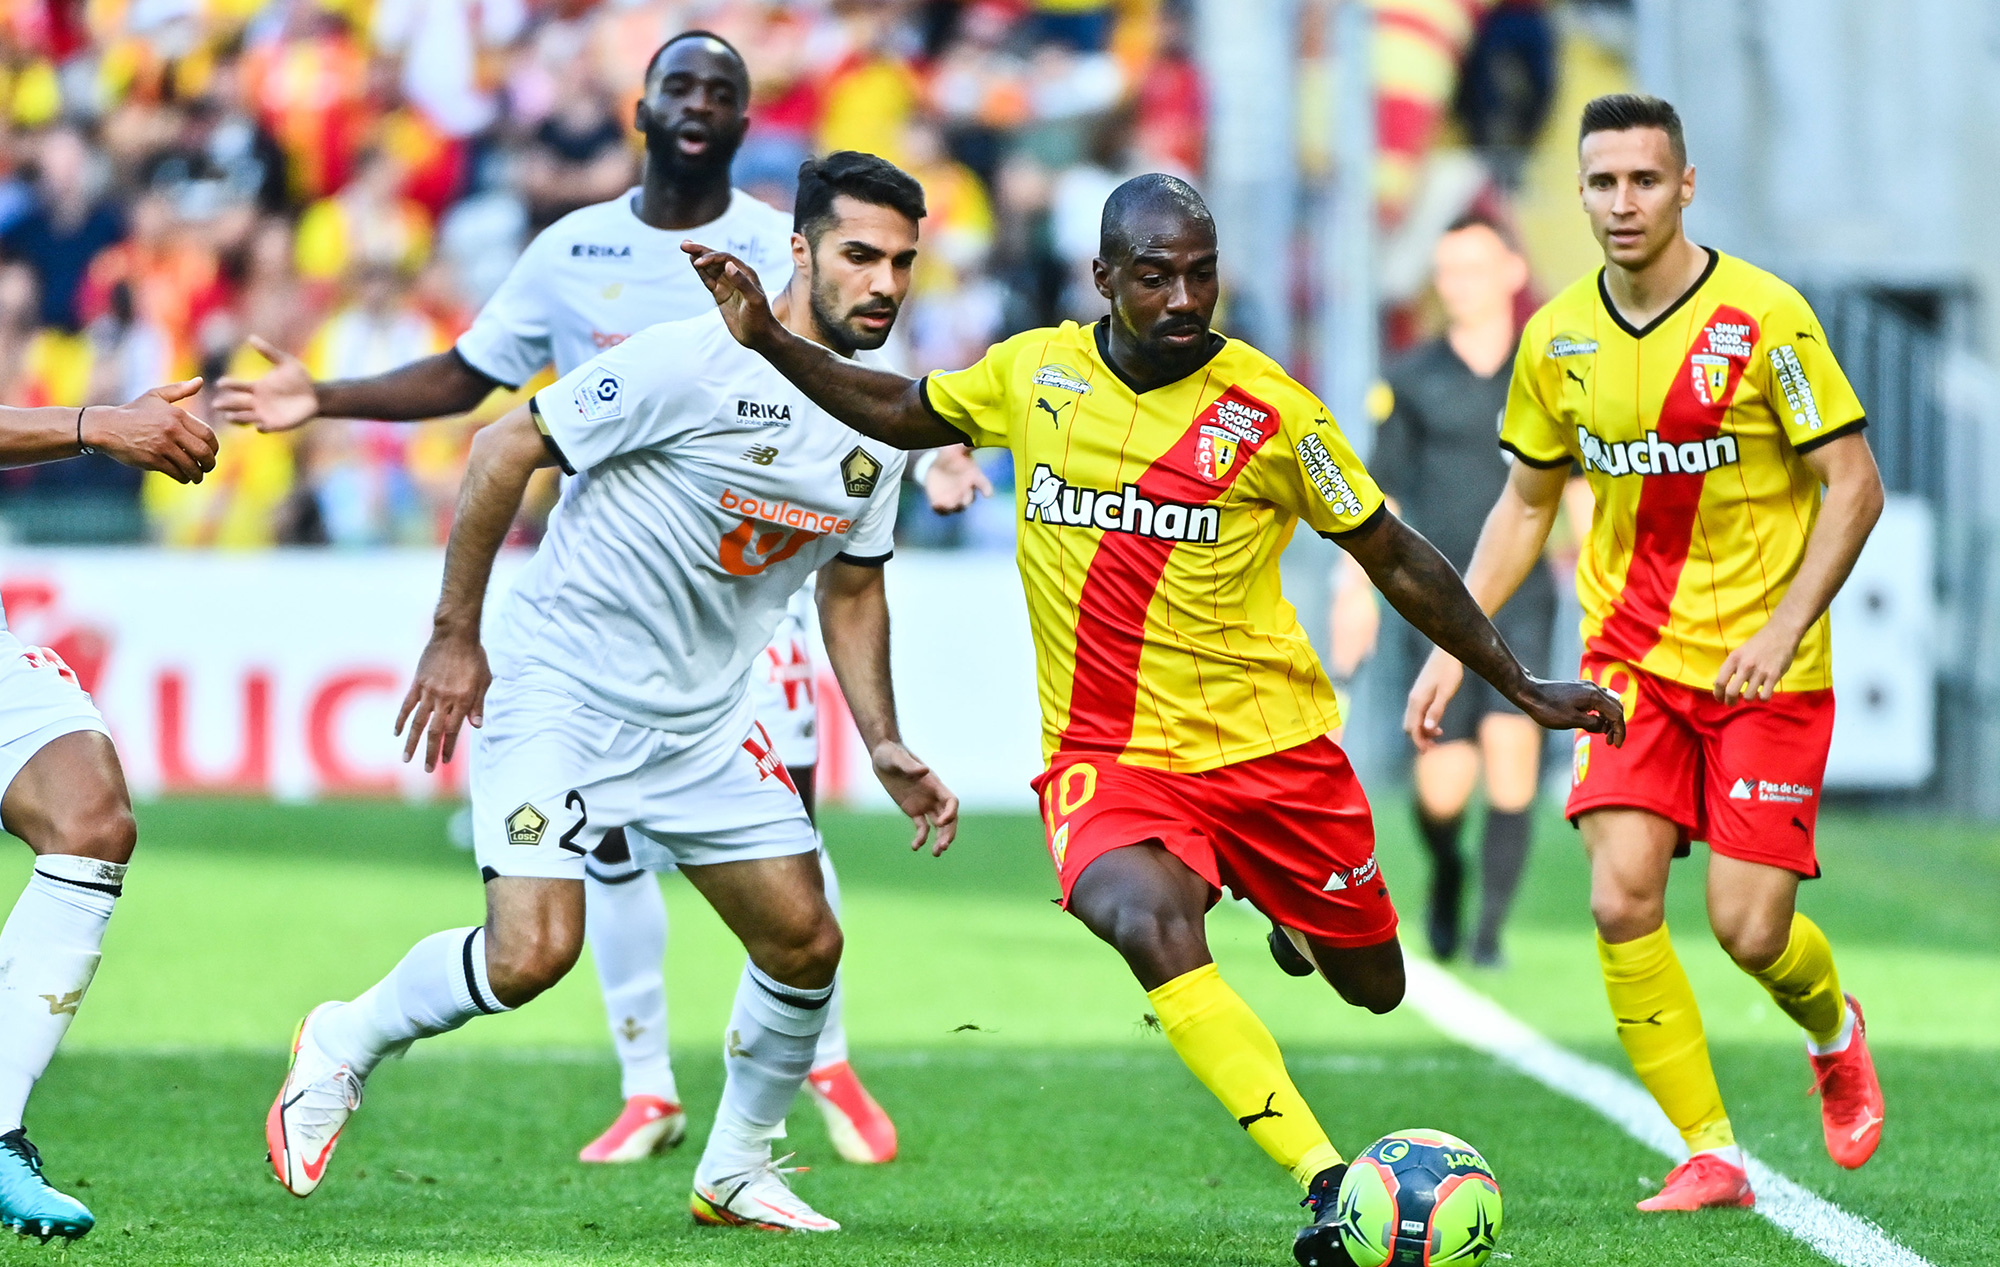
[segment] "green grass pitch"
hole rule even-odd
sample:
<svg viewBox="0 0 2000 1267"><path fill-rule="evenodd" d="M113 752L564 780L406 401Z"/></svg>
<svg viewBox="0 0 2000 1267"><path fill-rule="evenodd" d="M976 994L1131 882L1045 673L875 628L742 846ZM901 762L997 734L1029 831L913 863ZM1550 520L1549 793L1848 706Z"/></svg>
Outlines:
<svg viewBox="0 0 2000 1267"><path fill-rule="evenodd" d="M586 1168L573 1155L617 1108L617 1081L589 968L519 1014L480 1021L379 1070L321 1192L303 1202L282 1193L263 1167L262 1123L295 1019L312 1003L360 991L422 934L479 919L480 890L469 858L444 844L442 809L192 802L142 807L142 845L91 996L28 1114L54 1179L94 1206L99 1230L68 1250L0 1240L0 1263L167 1264L1287 1264L1298 1196L1144 1024L1145 998L1114 956L1050 904L1054 882L1032 817L973 817L945 860L909 856L898 820L834 812L825 825L847 888L848 1002L856 1065L900 1123L904 1155L883 1169L843 1165L804 1100L791 1121L803 1192L848 1230L812 1240L694 1228L685 1209L694 1156L719 1089L718 1044L741 954L682 881L669 880L671 1021L695 1138L678 1153L640 1165ZM1679 865L1671 919L1706 1012L1718 1071L1742 1140L1794 1180L1882 1226L1938 1266L1996 1262L1988 1179L2000 1149L2000 832L1927 821L1831 815L1821 835L1828 878L1807 886L1803 903L1832 936L1846 983L1866 1001L1891 1113L1882 1154L1860 1173L1841 1172L1825 1158L1796 1033L1705 936L1697 860ZM1667 1166L1588 1111L1442 1039L1408 1010L1380 1019L1343 1006L1321 983L1284 978L1268 961L1256 922L1227 907L1209 921L1223 972L1272 1025L1302 1089L1347 1153L1388 1130L1427 1124L1462 1134L1484 1149L1507 1193L1502 1249L1511 1264L1810 1264L1824 1261L1747 1211L1645 1218L1631 1209ZM1506 970L1468 979L1552 1037L1622 1070L1598 981L1575 835L1552 816L1542 823ZM1408 918L1420 914L1422 879L1401 803L1382 798L1383 866ZM0 851L0 901L10 902L30 862L19 847Z"/></svg>

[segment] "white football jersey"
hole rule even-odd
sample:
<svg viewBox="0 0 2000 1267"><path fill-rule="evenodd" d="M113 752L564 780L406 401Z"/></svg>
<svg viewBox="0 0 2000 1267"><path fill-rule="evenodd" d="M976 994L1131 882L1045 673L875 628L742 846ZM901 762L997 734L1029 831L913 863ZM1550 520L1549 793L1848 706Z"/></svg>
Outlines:
<svg viewBox="0 0 2000 1267"><path fill-rule="evenodd" d="M890 556L904 453L858 434L819 408L761 357L737 343L712 305L701 316L647 328L538 392L531 403L539 425L572 474L542 544L498 613L491 645L495 674L563 690L600 712L655 729L687 734L705 732L743 702L755 658L766 648L790 601L816 569L837 556L875 566Z"/></svg>
<svg viewBox="0 0 2000 1267"><path fill-rule="evenodd" d="M612 200L580 208L547 227L528 246L457 344L460 356L475 369L502 383L518 387L550 363L563 375L636 332L659 323L681 320L714 309L714 301L679 246L688 239L735 255L751 266L768 293L776 294L790 279L792 218L740 190L732 190L728 211L710 223L686 230L659 230L642 222L635 210L641 192L636 188Z"/></svg>

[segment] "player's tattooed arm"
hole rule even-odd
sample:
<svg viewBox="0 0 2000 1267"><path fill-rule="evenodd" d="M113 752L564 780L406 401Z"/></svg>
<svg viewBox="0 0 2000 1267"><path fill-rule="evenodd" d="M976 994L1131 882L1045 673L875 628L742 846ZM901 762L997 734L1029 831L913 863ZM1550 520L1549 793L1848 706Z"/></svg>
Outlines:
<svg viewBox="0 0 2000 1267"><path fill-rule="evenodd" d="M889 622L882 567L853 564L837 558L820 570L816 597L827 656L857 728L869 752L877 778L910 819L914 829L912 849L920 849L935 830L934 856L942 854L955 837L959 801L928 767L902 745L890 675Z"/></svg>
<svg viewBox="0 0 2000 1267"><path fill-rule="evenodd" d="M1769 700L1787 671L1806 632L1819 620L1848 576L1883 508L1884 492L1879 472L1865 437L1856 431L1810 449L1802 457L1828 491L1810 533L1798 570L1764 626L1729 654L1720 668L1713 690L1716 698L1732 705L1742 699Z"/></svg>
<svg viewBox="0 0 2000 1267"><path fill-rule="evenodd" d="M556 462L526 406L481 430L474 438L447 547L441 596L434 616L433 631L396 720L395 734L407 736L403 760L411 761L421 741L426 772L453 758L462 723L483 724L483 698L492 678L480 638L483 604L495 558L519 509L529 479L537 469Z"/></svg>
<svg viewBox="0 0 2000 1267"><path fill-rule="evenodd" d="M1624 722L1621 704L1608 691L1588 682L1547 682L1536 678L1521 665L1453 567L1431 543L1385 508L1363 530L1340 537L1340 543L1361 564L1378 590L1400 614L1441 649L1476 671L1538 723L1550 729L1577 729L1606 734L1614 745L1622 743Z"/></svg>
<svg viewBox="0 0 2000 1267"><path fill-rule="evenodd" d="M967 437L943 421L924 399L922 381L866 367L794 332L775 315L753 271L734 257L690 242L681 247L716 300L725 322L738 342L759 353L823 409L860 433L906 451L966 444ZM794 319L798 324L812 321L809 305L794 305L802 310Z"/></svg>
<svg viewBox="0 0 2000 1267"><path fill-rule="evenodd" d="M1516 462L1498 500L1486 519L1463 583L1484 613L1496 613L1538 565L1561 505L1567 480L1565 471ZM1410 690L1403 727L1421 752L1429 749L1441 733L1444 711L1462 683L1465 666L1440 645L1428 657Z"/></svg>
<svg viewBox="0 0 2000 1267"><path fill-rule="evenodd" d="M500 383L470 365L454 348L368 378L314 382L302 361L253 334L247 344L271 363L271 370L259 379L225 377L217 383L216 415L220 420L272 432L290 430L321 416L401 421L425 420L464 413L478 406Z"/></svg>

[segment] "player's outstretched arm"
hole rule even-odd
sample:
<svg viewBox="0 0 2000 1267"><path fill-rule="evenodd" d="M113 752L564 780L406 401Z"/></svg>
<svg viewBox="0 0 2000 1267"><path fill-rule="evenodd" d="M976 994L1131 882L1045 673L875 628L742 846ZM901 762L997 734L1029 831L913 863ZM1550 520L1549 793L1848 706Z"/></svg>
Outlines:
<svg viewBox="0 0 2000 1267"><path fill-rule="evenodd" d="M921 382L864 366L793 333L775 316L754 272L735 257L687 241L682 247L714 297L731 334L743 345L759 353L825 411L862 434L907 451L965 444L967 437L940 420L923 399Z"/></svg>
<svg viewBox="0 0 2000 1267"><path fill-rule="evenodd" d="M195 395L203 381L196 378L153 388L123 406L0 408L0 466L24 466L65 459L99 451L126 465L145 470L161 472L182 483L197 483L216 465L217 439L207 424L187 412L177 403Z"/></svg>
<svg viewBox="0 0 2000 1267"><path fill-rule="evenodd" d="M1366 571L1380 593L1416 628L1444 650L1481 675L1536 722L1550 729L1577 729L1606 734L1613 746L1623 743L1624 713L1617 698L1595 684L1584 682L1548 682L1535 678L1521 665L1452 566L1430 542L1385 508L1366 528L1339 541Z"/></svg>
<svg viewBox="0 0 2000 1267"><path fill-rule="evenodd" d="M1541 468L1516 460L1498 500L1485 521L1463 584L1484 613L1497 613L1539 562L1562 502L1568 472L1564 468ZM1412 687L1407 703L1404 727L1420 751L1429 749L1441 733L1444 711L1462 683L1464 665L1440 645L1428 657Z"/></svg>
<svg viewBox="0 0 2000 1267"><path fill-rule="evenodd" d="M1715 698L1732 704L1741 699L1769 699L1789 668L1805 633L1820 619L1847 578L1883 508L1885 491L1867 439L1857 431L1807 451L1802 457L1827 489L1820 513L1809 534L1798 571L1762 629L1730 653L1719 670L1714 689Z"/></svg>
<svg viewBox="0 0 2000 1267"><path fill-rule="evenodd" d="M447 548L441 597L434 616L433 632L396 720L395 734L407 736L403 760L412 760L420 741L424 744L426 772L453 758L462 722L483 725L483 696L492 679L479 635L484 600L493 564L535 469L556 463L526 406L478 432L473 441Z"/></svg>
<svg viewBox="0 0 2000 1267"><path fill-rule="evenodd" d="M248 344L273 365L270 372L258 379L223 377L217 384L216 416L223 421L271 432L291 430L319 416L363 418L396 421L424 420L463 413L475 408L499 383L471 366L454 348L369 378L315 382L298 358L253 335Z"/></svg>
<svg viewBox="0 0 2000 1267"><path fill-rule="evenodd" d="M959 801L928 767L903 746L897 722L890 672L889 621L882 568L849 564L837 558L819 571L817 599L826 653L880 782L910 819L915 830L911 849L920 849L935 830L933 856L942 855L955 837Z"/></svg>

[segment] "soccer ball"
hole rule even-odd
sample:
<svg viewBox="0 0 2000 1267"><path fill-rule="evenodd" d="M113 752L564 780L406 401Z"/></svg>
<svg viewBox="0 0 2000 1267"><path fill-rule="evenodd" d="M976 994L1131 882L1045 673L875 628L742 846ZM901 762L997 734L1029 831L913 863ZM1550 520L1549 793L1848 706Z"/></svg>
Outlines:
<svg viewBox="0 0 2000 1267"><path fill-rule="evenodd" d="M1466 1142L1440 1130L1420 1129L1393 1133L1375 1142L1352 1163L1342 1182L1337 1205L1341 1240L1358 1267L1480 1267L1489 1259L1502 1222L1501 1190L1481 1153Z"/></svg>

